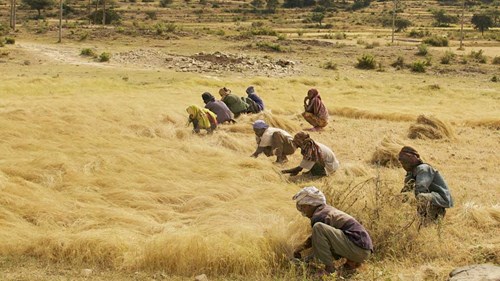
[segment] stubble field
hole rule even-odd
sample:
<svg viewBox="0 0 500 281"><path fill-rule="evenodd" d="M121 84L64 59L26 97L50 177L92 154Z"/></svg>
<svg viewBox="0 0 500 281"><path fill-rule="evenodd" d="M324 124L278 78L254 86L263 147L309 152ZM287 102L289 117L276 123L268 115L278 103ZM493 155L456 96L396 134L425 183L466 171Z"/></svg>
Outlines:
<svg viewBox="0 0 500 281"><path fill-rule="evenodd" d="M108 42L101 37L80 42L66 38L62 44L54 44L54 31L37 37L26 31L16 34L16 43L0 48L0 156L0 279L8 280L192 280L195 275L206 274L210 280L308 280L290 266L288 260L293 250L309 233L308 221L297 212L291 197L303 186L314 185L324 191L332 205L351 214L364 224L374 239L375 254L352 280L443 280L453 268L474 263L499 263L500 242L499 165L500 84L490 81L492 76L499 76L498 65L477 63L442 65L436 61L426 73L414 73L407 69L398 70L388 65L401 55L407 61L415 60L416 44L408 41L387 46L387 30L378 38L373 30L363 35L348 33L345 39L330 39L311 33L299 37L290 32L287 38L278 42L287 52L268 52L256 47L258 42L275 40L268 37L239 39L209 35L185 35L175 39L129 37L119 33L111 33ZM284 165L273 164L274 158L250 158L256 143L250 123L261 118L292 133L309 127L300 116L303 98L310 87L318 89L331 115L331 121L325 131L311 134L314 139L331 147L341 162L341 169L333 176L322 179L290 178L281 174L280 169L294 166L301 160L298 152ZM425 160L441 172L449 184L455 203L442 224L418 230L412 200L402 204L401 190L404 169L373 164L372 157L384 140L390 144L415 146ZM249 85L254 85L267 107L263 114L242 116L235 125L222 125L212 136L194 135L187 125L186 106L203 104L201 94L207 90L218 97L218 89L225 86L241 97ZM452 138L436 139L408 139L408 129L421 114L435 117L449 125L453 132ZM371 51L384 64L378 70L361 70L354 67L359 57L368 51L360 41L382 41ZM111 53L111 60L105 64L79 55L84 47ZM482 41L462 52L466 55L472 50L490 48L489 61L495 56L499 43ZM319 67L328 60L337 63L336 70ZM448 49L429 49L436 59ZM219 60L219 64L201 64L202 58ZM109 31L94 28L88 34L105 34ZM277 60L293 64L282 67ZM240 61L253 63L246 69Z"/></svg>

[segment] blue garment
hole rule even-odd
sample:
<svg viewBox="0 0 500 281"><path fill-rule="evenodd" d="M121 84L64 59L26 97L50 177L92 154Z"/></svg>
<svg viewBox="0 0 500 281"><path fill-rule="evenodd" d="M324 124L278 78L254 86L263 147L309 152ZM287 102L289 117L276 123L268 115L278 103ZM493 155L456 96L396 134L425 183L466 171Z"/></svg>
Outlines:
<svg viewBox="0 0 500 281"><path fill-rule="evenodd" d="M249 94L248 93L248 97L254 101L259 107L261 111L264 110L264 104L261 98L254 92Z"/></svg>
<svg viewBox="0 0 500 281"><path fill-rule="evenodd" d="M448 208L453 207L453 202L450 191L447 184L444 179L437 170L427 164L423 163L415 167L412 171L407 173L405 179L405 184L411 179L415 180L415 196L421 193L432 193L432 204L444 208Z"/></svg>

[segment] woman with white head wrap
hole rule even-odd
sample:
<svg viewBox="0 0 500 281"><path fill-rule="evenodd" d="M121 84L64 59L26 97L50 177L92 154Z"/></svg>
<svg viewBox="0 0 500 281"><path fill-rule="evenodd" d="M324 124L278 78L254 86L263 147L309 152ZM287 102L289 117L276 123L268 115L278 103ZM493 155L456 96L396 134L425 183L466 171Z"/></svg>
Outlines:
<svg viewBox="0 0 500 281"><path fill-rule="evenodd" d="M302 189L291 198L296 201L296 207L302 214L310 219L312 228L312 235L300 246L294 251L294 258L301 258L301 251L312 247L314 258L325 265L325 270L327 274L333 273L335 269L333 265L333 261L342 257L346 258L347 262L343 265L343 270L353 271L362 264L371 255L373 248L371 239L365 228L355 219L351 216L327 204L325 196L320 190L313 186L309 186Z"/></svg>
<svg viewBox="0 0 500 281"><path fill-rule="evenodd" d="M263 153L269 157L275 155L277 156L276 163L282 163L288 161L287 156L293 154L296 149L293 143L293 137L289 133L284 130L277 128L270 127L264 120L256 120L253 124L253 129L256 136L257 147L255 152L250 156L257 158L259 154Z"/></svg>

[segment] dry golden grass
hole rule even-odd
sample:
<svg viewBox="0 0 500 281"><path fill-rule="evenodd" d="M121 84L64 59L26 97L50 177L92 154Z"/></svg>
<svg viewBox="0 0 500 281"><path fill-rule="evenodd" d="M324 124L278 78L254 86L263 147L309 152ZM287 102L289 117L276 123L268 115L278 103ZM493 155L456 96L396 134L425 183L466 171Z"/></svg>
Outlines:
<svg viewBox="0 0 500 281"><path fill-rule="evenodd" d="M498 238L500 185L495 173L499 163L497 152L500 138L497 131L488 126L471 126L473 120L498 120L498 85L485 85L481 79L452 77L446 80L428 75L425 84L441 84L440 92L429 94L422 84L422 77L408 74L348 71L338 78L308 76L276 78L232 76L220 77L164 71L117 68L36 63L37 56L29 67L12 62L0 65L0 155L0 239L1 267L11 272L0 274L1 279L79 279L81 268L91 268L103 275L95 275L96 280L149 279L187 279L205 272L211 280L293 280L294 271L286 261L294 247L304 239L309 230L308 221L297 212L291 197L300 187L313 184L324 191L333 205L352 214L367 227L374 240L376 252L355 280L392 279L413 272L442 279L453 267L476 262L497 262L500 249ZM314 139L333 148L341 163L341 170L327 179L294 182L279 173L280 168L295 166L301 160L298 152L283 166L273 164L274 158L250 158L256 143L250 124L258 118L294 133L309 126L300 117L303 97L310 87L318 88L332 115L332 122L322 133L313 133ZM414 146L426 161L439 169L450 185L456 203L441 226L418 230L414 218L414 205L401 203L402 169L366 165L371 156L395 164L392 154L402 144ZM254 85L266 103L267 111L259 115L241 117L236 125L222 125L212 136L194 135L186 124L185 106L202 103L201 93L227 86L241 96L248 85ZM406 139L407 129L416 116L430 113L453 125L457 137L443 140ZM19 62L29 54L20 52Z"/></svg>

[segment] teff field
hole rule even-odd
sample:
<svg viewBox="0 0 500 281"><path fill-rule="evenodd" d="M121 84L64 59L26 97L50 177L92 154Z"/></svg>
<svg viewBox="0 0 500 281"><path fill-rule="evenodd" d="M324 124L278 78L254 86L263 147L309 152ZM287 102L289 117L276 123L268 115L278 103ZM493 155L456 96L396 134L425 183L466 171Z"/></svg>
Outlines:
<svg viewBox="0 0 500 281"><path fill-rule="evenodd" d="M471 25L472 15L499 6L466 6L464 49L459 51L460 25L455 22L448 27L434 27L431 9L444 9L449 15L459 15L461 6L440 6L436 1L403 1L397 16L410 19L413 25L391 37L391 28L378 21L391 13L392 1L373 2L370 6L353 12L345 7L352 1L333 1L339 8L326 11L322 23L311 21L311 8L284 9L280 6L274 13L257 11L247 2L193 3L185 0L160 9L159 3L112 3L123 20L105 27L88 24L84 16L86 2L69 2L80 12L63 21L62 40L59 44L56 17L32 21L35 11L20 7L16 32L8 30L8 5L2 6L0 64L0 280L190 280L203 273L211 280L312 280L288 262L294 250L310 233L309 221L298 213L291 198L301 187L315 185L325 193L330 204L353 215L367 228L374 242L375 253L351 280L443 280L455 267L479 263L500 263L500 181L498 176L500 132L500 46L498 29L493 27L482 34ZM310 126L300 116L303 100L309 88L317 88L330 112L331 122L324 131L311 133L313 139L331 147L341 162L341 169L328 178L314 179L284 176L279 170L296 166L302 158L298 150L286 164L274 164L275 157L250 158L256 143L251 123L260 118L293 134ZM441 224L424 228L418 226L412 194L407 202L400 193L405 172L392 158L401 145L411 145L447 179L455 202ZM213 135L195 135L187 125L186 106L203 104L201 94L207 91L218 97L218 89L225 86L241 97L252 84L266 104L265 113L241 116L234 125L221 125ZM438 139L426 137L410 138L421 114L446 130ZM428 38L446 39L447 47L420 44ZM54 8L45 13L58 14Z"/></svg>

